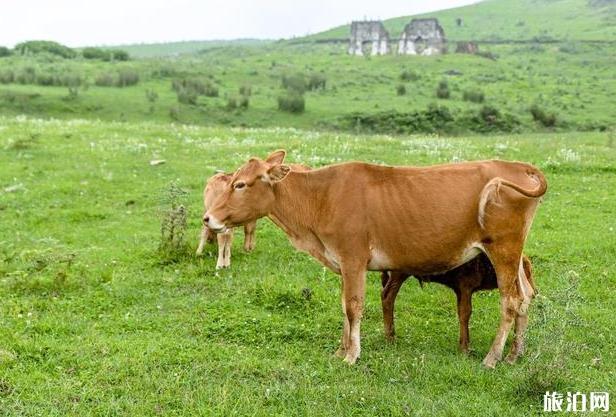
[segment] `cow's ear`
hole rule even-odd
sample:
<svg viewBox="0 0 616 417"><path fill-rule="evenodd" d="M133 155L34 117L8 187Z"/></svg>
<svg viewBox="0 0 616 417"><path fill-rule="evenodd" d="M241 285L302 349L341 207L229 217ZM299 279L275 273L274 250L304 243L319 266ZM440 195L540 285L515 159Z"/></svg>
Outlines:
<svg viewBox="0 0 616 417"><path fill-rule="evenodd" d="M286 155L286 151L284 150L277 150L273 152L266 158L266 160L265 161L270 164L282 164Z"/></svg>
<svg viewBox="0 0 616 417"><path fill-rule="evenodd" d="M284 179L290 171L290 166L282 164L277 164L268 169L267 176L272 183L278 182Z"/></svg>

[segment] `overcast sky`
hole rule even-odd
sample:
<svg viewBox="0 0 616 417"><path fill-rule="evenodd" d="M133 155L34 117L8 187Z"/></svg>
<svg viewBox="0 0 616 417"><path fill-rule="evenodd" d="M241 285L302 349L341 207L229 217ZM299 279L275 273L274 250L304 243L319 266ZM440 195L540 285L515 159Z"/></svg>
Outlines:
<svg viewBox="0 0 616 417"><path fill-rule="evenodd" d="M90 0L1 0L0 17L0 46L13 46L20 41L37 39L54 40L74 47L78 46L170 41L251 38L277 39L314 33L358 19L382 19L455 7L478 2L474 0L312 0L305 1L289 0L115 0L96 1Z"/></svg>

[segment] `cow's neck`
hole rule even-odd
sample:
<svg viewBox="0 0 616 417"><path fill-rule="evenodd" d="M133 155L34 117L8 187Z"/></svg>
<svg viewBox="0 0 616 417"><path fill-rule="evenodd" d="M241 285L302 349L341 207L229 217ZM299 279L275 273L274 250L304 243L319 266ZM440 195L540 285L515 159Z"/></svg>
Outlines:
<svg viewBox="0 0 616 417"><path fill-rule="evenodd" d="M275 201L273 210L269 215L275 223L284 230L286 234L293 238L297 238L312 230L318 219L316 219L317 213L318 199L324 194L319 192L319 181L306 181L305 174L303 173L290 172L284 180L274 185Z"/></svg>

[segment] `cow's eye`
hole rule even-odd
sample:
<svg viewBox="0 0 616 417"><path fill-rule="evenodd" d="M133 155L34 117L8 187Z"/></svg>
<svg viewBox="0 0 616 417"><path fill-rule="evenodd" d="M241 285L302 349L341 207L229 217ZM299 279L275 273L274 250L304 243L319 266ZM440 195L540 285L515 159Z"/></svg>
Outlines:
<svg viewBox="0 0 616 417"><path fill-rule="evenodd" d="M246 184L245 182L235 182L233 186L234 189L241 189L245 188Z"/></svg>

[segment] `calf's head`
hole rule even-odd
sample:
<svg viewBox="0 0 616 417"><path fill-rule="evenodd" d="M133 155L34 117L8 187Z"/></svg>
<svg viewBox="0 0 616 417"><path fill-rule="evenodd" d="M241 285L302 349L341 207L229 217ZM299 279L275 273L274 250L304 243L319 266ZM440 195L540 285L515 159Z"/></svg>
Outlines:
<svg viewBox="0 0 616 417"><path fill-rule="evenodd" d="M290 170L289 166L283 164L286 153L284 150L278 150L269 155L266 159L252 158L235 172L224 191L204 216L203 221L210 229L217 233L225 232L227 228L238 226L265 216L271 212L275 200L274 187L275 183L284 179Z"/></svg>

